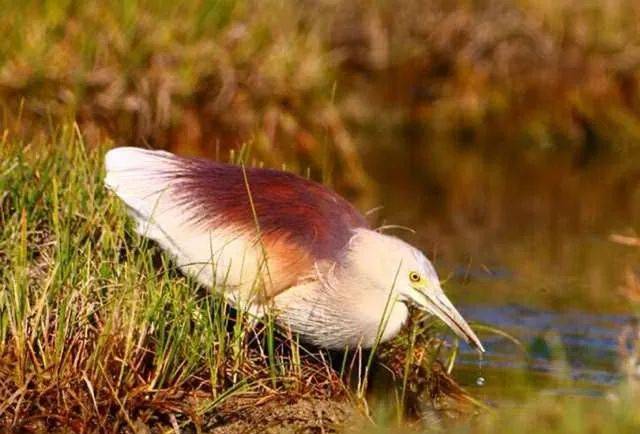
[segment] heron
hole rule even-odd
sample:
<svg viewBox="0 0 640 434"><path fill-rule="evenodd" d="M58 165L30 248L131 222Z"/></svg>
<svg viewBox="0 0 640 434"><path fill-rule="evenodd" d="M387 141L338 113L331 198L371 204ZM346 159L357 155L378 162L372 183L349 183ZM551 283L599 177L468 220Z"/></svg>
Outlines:
<svg viewBox="0 0 640 434"><path fill-rule="evenodd" d="M259 317L272 312L278 325L287 327L304 341L322 348L340 350L357 347L370 348L395 336L407 321L411 305L439 318L456 334L479 352L485 350L474 332L445 294L433 265L422 252L399 238L372 229L362 214L346 200L326 186L285 171L220 163L204 159L183 157L164 151L120 146L108 151L105 157L105 186L124 202L139 234L154 241L169 254L177 268L204 286L221 292L228 303L251 312Z"/></svg>

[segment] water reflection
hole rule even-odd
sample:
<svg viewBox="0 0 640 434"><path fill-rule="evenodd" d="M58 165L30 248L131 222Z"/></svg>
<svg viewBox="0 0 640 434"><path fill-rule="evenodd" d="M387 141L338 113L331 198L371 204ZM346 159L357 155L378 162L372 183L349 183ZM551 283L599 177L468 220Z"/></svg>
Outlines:
<svg viewBox="0 0 640 434"><path fill-rule="evenodd" d="M578 311L566 312L532 309L516 303L502 306L482 305L461 307L463 314L470 320L492 325L511 334L520 340L527 350L526 355L512 343L499 336L484 335L483 342L487 351L484 365L479 368L477 354L467 346L463 347L454 373L463 386L490 401L499 401L513 393L518 395L518 389L536 389L552 393L597 395L604 393L607 387L617 383L622 377L619 370L619 335L632 318L626 315L598 314ZM479 375L486 377L486 384L479 388L477 381Z"/></svg>

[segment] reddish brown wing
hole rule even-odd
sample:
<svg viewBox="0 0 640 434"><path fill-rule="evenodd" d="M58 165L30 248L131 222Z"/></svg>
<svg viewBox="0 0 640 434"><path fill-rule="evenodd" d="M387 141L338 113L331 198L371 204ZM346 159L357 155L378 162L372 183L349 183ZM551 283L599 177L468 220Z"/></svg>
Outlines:
<svg viewBox="0 0 640 434"><path fill-rule="evenodd" d="M194 276L205 286L215 286L222 282L233 299L252 295L256 278L265 283L264 296L271 297L292 286L313 271L314 264L323 260L338 260L355 229L367 226L364 218L347 202L323 186L288 173L262 169L248 169L196 159L181 158L166 152L125 147L110 150L105 157L105 185L125 202L136 224L138 234L154 240L173 257L178 267L186 273ZM261 236L257 237L256 216ZM267 268L263 264L266 252Z"/></svg>
<svg viewBox="0 0 640 434"><path fill-rule="evenodd" d="M179 202L183 205L193 208L201 223L213 226L231 225L255 232L257 218L260 231L264 239L275 245L282 239L289 245L294 244L300 252L290 251L292 255L303 254L315 260L337 260L356 228L368 226L366 220L354 207L341 197L322 185L289 173L270 169L247 168L243 171L241 167L211 162L206 160L174 157L180 159L179 169L170 174L174 179ZM253 202L254 216L250 198Z"/></svg>

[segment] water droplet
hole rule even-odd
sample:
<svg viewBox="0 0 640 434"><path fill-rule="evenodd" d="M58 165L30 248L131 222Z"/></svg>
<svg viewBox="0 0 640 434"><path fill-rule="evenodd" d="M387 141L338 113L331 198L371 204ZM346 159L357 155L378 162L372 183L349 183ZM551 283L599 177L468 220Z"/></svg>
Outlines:
<svg viewBox="0 0 640 434"><path fill-rule="evenodd" d="M483 353L478 352L478 376L476 379L476 385L482 387L480 386L484 386L485 382L485 378L482 376L482 372L484 363Z"/></svg>

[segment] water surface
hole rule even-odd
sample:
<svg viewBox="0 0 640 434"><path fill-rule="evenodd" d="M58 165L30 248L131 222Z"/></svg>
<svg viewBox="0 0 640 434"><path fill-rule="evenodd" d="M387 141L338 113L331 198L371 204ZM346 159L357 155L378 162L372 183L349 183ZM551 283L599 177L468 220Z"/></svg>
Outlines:
<svg viewBox="0 0 640 434"><path fill-rule="evenodd" d="M469 322L485 324L508 333L520 342L519 346L499 335L481 332L480 336L487 351L481 361L471 348L463 344L454 371L454 377L475 396L490 403L516 403L531 396L531 392L600 397L605 395L626 378L621 372L622 357L619 342L620 336L633 318L634 303L624 296L624 272L638 272L639 250L613 244L607 237L614 229L606 228L586 233L553 233L522 227L513 236L496 239L485 237L474 246L465 247L465 240L452 238L440 256L435 258L436 266L445 279L445 287ZM467 261L459 262L466 255Z"/></svg>
<svg viewBox="0 0 640 434"><path fill-rule="evenodd" d="M483 343L487 351L480 362L477 353L464 345L453 373L460 383L477 397L493 402L515 399L533 390L548 393L602 396L613 385L617 384L622 378L619 372L619 349L618 339L622 330L629 322L631 316L618 314L599 314L580 311L553 311L529 308L515 304L498 306L464 306L461 310L470 321L488 324L505 331L515 337L523 344L524 349L501 336L483 333ZM479 386L478 377L484 378L484 384Z"/></svg>

